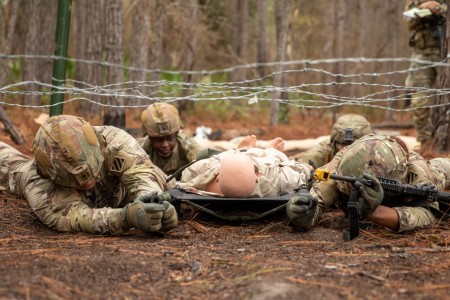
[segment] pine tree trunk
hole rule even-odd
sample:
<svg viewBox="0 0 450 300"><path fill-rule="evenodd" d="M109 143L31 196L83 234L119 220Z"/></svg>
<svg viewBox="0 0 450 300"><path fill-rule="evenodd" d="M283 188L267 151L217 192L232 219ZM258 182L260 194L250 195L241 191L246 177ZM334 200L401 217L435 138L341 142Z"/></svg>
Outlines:
<svg viewBox="0 0 450 300"><path fill-rule="evenodd" d="M276 2L275 11L277 40L277 45L276 62L284 62L286 59L286 55L288 38L290 21L291 5L291 0L281 0ZM282 93L279 91L275 91L273 94L273 98L271 106L270 124L276 126L279 122L279 116L280 106L278 100L282 98ZM282 73L285 69L284 65L280 64L277 68L277 72L281 72L279 75L275 76L274 83L274 87L283 87L285 84L285 74Z"/></svg>
<svg viewBox="0 0 450 300"><path fill-rule="evenodd" d="M130 45L130 66L137 68L148 68L149 62L149 52L150 42L149 44L150 36L150 14L151 16L150 3L147 1L138 1L133 4L133 9L132 31ZM129 81L146 81L146 74L144 71L136 70L137 71L130 70L129 77ZM137 99L128 104L133 105L141 105L146 101ZM148 89L144 86L140 91L143 95L148 93ZM137 87L138 83L134 83Z"/></svg>
<svg viewBox="0 0 450 300"><path fill-rule="evenodd" d="M109 0L105 2L105 14L106 26L104 46L106 56L107 63L122 65L123 63L123 25L122 0ZM125 112L123 108L117 107L107 107L105 110L104 120L103 124L115 126L121 128L125 128ZM115 84L123 82L123 74L122 68L114 67L111 66L107 68L107 84ZM110 105L124 105L123 99L115 96L107 96L106 103Z"/></svg>
<svg viewBox="0 0 450 300"><path fill-rule="evenodd" d="M39 25L39 19L38 10L42 0L36 0L34 1L25 1L25 8L27 19L28 26L27 27L25 43L25 55L36 55L38 52L38 45L39 41L38 37ZM37 80L37 76L38 60L34 58L25 59L23 69L23 81L32 81ZM31 105L40 105L40 100L39 95L33 94L28 96L24 96L24 100L26 104ZM29 86L29 91L38 91L39 89L36 84L31 83Z"/></svg>
<svg viewBox="0 0 450 300"><path fill-rule="evenodd" d="M266 0L258 0L257 5L258 22L257 31L257 62L260 64L267 63L266 42ZM266 75L266 69L263 65L259 65L257 69L259 76L262 77Z"/></svg>
<svg viewBox="0 0 450 300"><path fill-rule="evenodd" d="M240 0L240 34L239 36L240 44L238 56L239 58L239 64L243 64L247 63L248 55L248 46L249 30L248 26L249 22L249 0ZM242 68L237 71L238 74L237 79L239 81L245 81L247 74L247 68Z"/></svg>
<svg viewBox="0 0 450 300"><path fill-rule="evenodd" d="M14 30L16 26L17 17L18 11L18 7L21 1L14 1L10 3L11 7L11 10L7 33L5 41L1 48L2 53L7 54L11 53L11 49L12 47ZM2 106L0 106L0 120L3 122L5 129L10 135L13 140L16 144L23 144L24 140L21 134L10 120L8 116L4 110ZM0 72L0 87L4 86L6 79L7 61L6 59L1 61L1 70L5 70L2 72ZM2 21L0 21L0 25L7 27ZM3 94L0 94L0 100L3 100Z"/></svg>
<svg viewBox="0 0 450 300"><path fill-rule="evenodd" d="M85 43L84 57L86 60L98 62L102 61L103 46L102 39L103 33L101 29L105 18L103 12L104 0L97 0L95 1L82 1L85 5L86 18L85 29L85 37L82 39ZM90 86L102 86L102 68L100 64L97 63L89 64L82 64L83 72L83 82L86 82ZM83 115L90 116L99 116L101 113L101 108L99 105L86 101L81 104L80 111ZM93 100L98 101L99 97L95 95Z"/></svg>
<svg viewBox="0 0 450 300"><path fill-rule="evenodd" d="M431 116L432 138L428 146L440 153L450 153L450 107L448 97L449 96L444 94L438 97L434 100L434 103L437 107L431 109ZM450 12L450 8L447 12L446 20L445 41L443 47L441 57L448 57L450 54L450 28L449 24ZM440 87L443 89L450 89L450 67L440 68ZM450 0L447 0L447 6L450 7ZM443 61L448 62L448 58Z"/></svg>
<svg viewBox="0 0 450 300"><path fill-rule="evenodd" d="M56 46L55 44L56 20L58 4L57 1L42 1L38 11L38 15L40 16L39 23L38 53L45 56L49 56L54 55ZM51 83L53 74L53 59L39 59L38 62L37 77L39 81L47 83Z"/></svg>
<svg viewBox="0 0 450 300"><path fill-rule="evenodd" d="M152 39L151 60L151 69L161 69L161 64L163 52L163 35L164 25L163 21L164 11L164 0L156 0L154 12L155 11L153 27L153 31L152 31L154 35ZM158 81L160 78L160 72L153 72L151 76L151 81ZM151 93L156 96L158 88L156 87L152 89Z"/></svg>
<svg viewBox="0 0 450 300"><path fill-rule="evenodd" d="M198 7L197 0L190 0L186 2L189 3L190 10L188 14L189 18L188 34L191 38L187 40L183 56L183 60L182 64L185 71L192 71L194 68L196 54L197 42L196 25L198 21ZM185 115L187 110L193 106L193 101L185 100L180 102L178 106L179 112L182 119ZM192 82L193 74L183 74L183 82L188 83ZM190 92L190 89L183 89L180 96L184 97L188 96Z"/></svg>

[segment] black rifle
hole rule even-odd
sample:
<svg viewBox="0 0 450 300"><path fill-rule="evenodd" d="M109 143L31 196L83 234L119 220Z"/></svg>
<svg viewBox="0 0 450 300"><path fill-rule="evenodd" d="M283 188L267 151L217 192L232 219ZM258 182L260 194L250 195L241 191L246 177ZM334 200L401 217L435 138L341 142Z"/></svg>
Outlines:
<svg viewBox="0 0 450 300"><path fill-rule="evenodd" d="M399 196L404 197L411 197L432 202L436 201L448 204L450 203L450 193L439 191L436 186L429 184L431 185L413 186L415 185L404 184L399 180L380 177L377 177L386 196L393 197ZM359 234L359 217L357 207L359 199L359 189L355 188L351 192L347 207L349 218L349 227L343 231L343 238L347 241L356 238ZM373 186L373 182L364 178L351 176L343 176L335 174L331 174L328 170L320 169L316 169L313 179L325 181L331 179L345 181L354 184L357 180L367 186Z"/></svg>

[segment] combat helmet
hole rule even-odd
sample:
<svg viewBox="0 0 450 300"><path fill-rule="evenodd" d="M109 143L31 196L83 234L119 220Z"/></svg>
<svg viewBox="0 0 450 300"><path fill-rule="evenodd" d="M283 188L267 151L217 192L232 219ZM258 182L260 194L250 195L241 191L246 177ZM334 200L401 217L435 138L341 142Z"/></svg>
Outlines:
<svg viewBox="0 0 450 300"><path fill-rule="evenodd" d="M177 108L170 104L161 102L163 103L155 103L149 106L143 111L141 115L142 127L143 134L152 137L157 137L166 136L178 132L182 127L182 125Z"/></svg>
<svg viewBox="0 0 450 300"><path fill-rule="evenodd" d="M69 115L60 115L49 118L39 129L33 142L33 149L39 174L43 177L51 180L56 184L67 187L78 189L96 177L100 171L104 158L102 154L101 147L95 131L91 125L82 118Z"/></svg>
<svg viewBox="0 0 450 300"><path fill-rule="evenodd" d="M361 177L366 172L377 176L405 181L407 174L408 156L407 149L405 149L393 138L387 136L370 134L351 144L343 154L336 169L337 174L345 176L352 176ZM340 191L350 195L351 185L344 181L337 181L337 186Z"/></svg>
<svg viewBox="0 0 450 300"><path fill-rule="evenodd" d="M369 122L362 116L355 114L347 114L338 118L333 127L330 136L330 142L335 154L338 150L336 144L350 145L352 143L356 140L372 132Z"/></svg>

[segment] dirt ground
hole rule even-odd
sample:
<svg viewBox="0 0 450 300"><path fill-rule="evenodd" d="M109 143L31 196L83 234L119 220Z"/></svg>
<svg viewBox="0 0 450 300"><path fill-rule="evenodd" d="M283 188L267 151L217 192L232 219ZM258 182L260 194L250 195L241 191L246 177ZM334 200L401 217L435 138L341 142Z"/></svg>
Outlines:
<svg viewBox="0 0 450 300"><path fill-rule="evenodd" d="M450 221L443 221L432 227L420 231L396 234L381 228L364 229L357 239L347 242L342 240L342 229L348 226L343 214L336 211L328 212L317 227L308 232L295 232L287 225L283 216L276 216L263 220L232 225L202 216L188 207L182 207L181 225L165 236L151 235L135 230L121 237L57 233L44 226L34 215L25 201L0 192L0 299L377 299L450 299ZM27 144L16 148L28 154L36 127L33 120L39 113L25 111L13 120L27 139ZM319 132L310 132L302 125L286 127L286 132L296 132L298 136L327 134L332 125L329 121ZM284 134L279 127L275 133L264 127L265 139ZM0 140L12 144L6 132L0 129ZM259 130L246 124L240 128Z"/></svg>

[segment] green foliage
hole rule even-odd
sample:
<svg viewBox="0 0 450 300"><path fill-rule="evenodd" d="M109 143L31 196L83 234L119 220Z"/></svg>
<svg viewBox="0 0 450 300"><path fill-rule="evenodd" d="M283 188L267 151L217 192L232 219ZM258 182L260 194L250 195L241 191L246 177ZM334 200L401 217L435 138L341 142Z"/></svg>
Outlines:
<svg viewBox="0 0 450 300"><path fill-rule="evenodd" d="M282 124L289 124L289 109L287 105L282 103L279 108L279 123Z"/></svg>
<svg viewBox="0 0 450 300"><path fill-rule="evenodd" d="M124 60L123 63L124 65L129 66L130 61L130 57L129 52L125 52L125 54L123 60ZM129 76L130 70L127 68L125 68L124 71L124 79L125 81L129 80Z"/></svg>
<svg viewBox="0 0 450 300"><path fill-rule="evenodd" d="M176 83L180 83L183 82L183 75L180 73L161 73L159 78L165 82L161 89L161 91L165 94L169 94L170 96L177 97L181 95L182 93L182 85Z"/></svg>
<svg viewBox="0 0 450 300"><path fill-rule="evenodd" d="M16 59L14 60L9 60L8 63L8 67L10 71L9 73L11 74L15 82L18 78L19 78L22 72L22 62L20 59Z"/></svg>

